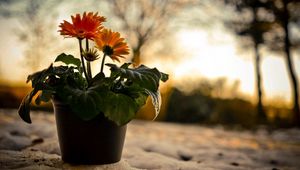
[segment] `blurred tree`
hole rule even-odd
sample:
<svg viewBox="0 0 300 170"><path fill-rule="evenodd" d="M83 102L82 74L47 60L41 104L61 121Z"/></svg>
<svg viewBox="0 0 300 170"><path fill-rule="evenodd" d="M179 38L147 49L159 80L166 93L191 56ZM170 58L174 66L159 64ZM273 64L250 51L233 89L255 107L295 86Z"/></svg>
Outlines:
<svg viewBox="0 0 300 170"><path fill-rule="evenodd" d="M300 126L300 117L299 94L299 87L297 78L292 57L292 50L297 49L299 50L300 42L300 38L299 34L293 33L292 28L295 30L300 31L300 0L269 0L270 6L268 6L269 10L273 12L274 21L272 24L272 29L270 33L266 37L267 45L270 50L277 53L283 53L290 79L292 92L293 100L294 124Z"/></svg>
<svg viewBox="0 0 300 170"><path fill-rule="evenodd" d="M262 80L260 68L261 56L259 52L260 47L264 42L264 34L269 31L271 27L269 18L264 18L259 15L260 12L262 12L266 15L270 12L265 9L269 2L257 0L225 0L226 4L229 4L234 6L237 13L238 13L237 17L233 17L230 21L226 21L226 25L231 29L233 29L235 33L243 38L242 45L247 46L252 46L255 53L255 60L254 64L255 66L256 82L257 94L258 98L257 107L258 118L261 123L266 123L266 115L263 107L262 100L263 95L262 90Z"/></svg>
<svg viewBox="0 0 300 170"><path fill-rule="evenodd" d="M298 80L297 79L292 58L291 51L296 48L300 46L300 38L299 34L294 33L291 37L292 31L292 27L295 33L295 30L300 31L299 27L300 21L300 4L299 0L224 0L228 4L234 5L239 14L243 13L249 16L247 13L247 9L252 12L252 18L252 22L248 23L249 29L240 29L243 31L237 31L238 35L247 35L251 36L255 47L255 44L259 45L262 44L267 46L270 51L277 53L282 53L284 54L287 67L291 82L293 101L294 124L300 126L300 117L299 94ZM236 25L238 29L239 29L245 20L242 19L243 22L238 22L231 25ZM259 61L255 69L258 70L259 68ZM258 81L257 84L259 84L259 76L257 73L257 77ZM256 42L253 40L257 39L261 41ZM256 50L256 54L258 54L258 50ZM259 56L255 57L259 59Z"/></svg>
<svg viewBox="0 0 300 170"><path fill-rule="evenodd" d="M114 16L119 19L120 25L122 30L127 33L133 53L132 63L137 67L141 62L142 58L141 52L144 46L150 42L154 40L160 39L166 35L170 30L168 27L170 23L180 11L180 10L189 5L192 5L193 0L133 0L129 1L125 0L108 0L109 3L112 10Z"/></svg>
<svg viewBox="0 0 300 170"><path fill-rule="evenodd" d="M57 46L56 38L51 30L56 30L55 18L57 15L54 10L60 3L60 0L30 0L26 1L10 0L2 0L0 3L0 15L4 17L9 18L17 19L21 26L13 30L15 35L25 44L24 59L25 57L25 66L29 68L34 71L40 68L42 62L45 57L45 55L49 55L49 52Z"/></svg>

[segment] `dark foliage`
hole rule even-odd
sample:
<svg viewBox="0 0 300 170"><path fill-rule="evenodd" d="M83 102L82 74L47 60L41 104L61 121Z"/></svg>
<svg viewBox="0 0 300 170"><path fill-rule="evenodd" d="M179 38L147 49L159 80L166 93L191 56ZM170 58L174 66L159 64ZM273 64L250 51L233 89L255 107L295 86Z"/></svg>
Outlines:
<svg viewBox="0 0 300 170"><path fill-rule="evenodd" d="M256 106L250 102L242 99L236 98L224 98L214 97L201 92L201 90L195 93L189 94L189 95L182 92L178 89L174 89L170 99L166 115L166 121L173 122L195 123L214 124L221 124L231 126L237 126L247 128L255 128L258 124L260 117L256 113ZM292 127L292 117L291 110L284 108L277 107L271 106L265 106L266 113L268 118L266 123L271 127Z"/></svg>

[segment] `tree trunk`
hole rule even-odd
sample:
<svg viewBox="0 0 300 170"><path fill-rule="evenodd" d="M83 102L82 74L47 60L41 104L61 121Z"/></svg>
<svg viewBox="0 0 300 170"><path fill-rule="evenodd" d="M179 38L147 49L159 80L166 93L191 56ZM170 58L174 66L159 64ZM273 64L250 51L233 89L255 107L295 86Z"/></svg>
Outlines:
<svg viewBox="0 0 300 170"><path fill-rule="evenodd" d="M293 97L293 105L294 117L294 121L295 125L300 126L300 116L299 97L298 84L297 79L293 65L292 57L290 53L290 48L291 44L290 43L288 25L289 19L289 15L287 7L287 3L286 1L282 1L284 2L284 8L283 15L284 13L283 22L283 26L285 34L284 45L284 49L286 56L286 62L290 78L291 82Z"/></svg>
<svg viewBox="0 0 300 170"><path fill-rule="evenodd" d="M135 49L137 50L133 50L133 57L131 61L132 61L134 67L138 67L139 66L141 62L140 49Z"/></svg>
<svg viewBox="0 0 300 170"><path fill-rule="evenodd" d="M262 100L262 89L261 82L262 78L261 77L260 64L260 60L261 58L259 52L259 46L256 42L254 47L255 53L255 66L256 82L257 94L258 100L257 104L258 122L261 123L266 123L266 115L263 107Z"/></svg>

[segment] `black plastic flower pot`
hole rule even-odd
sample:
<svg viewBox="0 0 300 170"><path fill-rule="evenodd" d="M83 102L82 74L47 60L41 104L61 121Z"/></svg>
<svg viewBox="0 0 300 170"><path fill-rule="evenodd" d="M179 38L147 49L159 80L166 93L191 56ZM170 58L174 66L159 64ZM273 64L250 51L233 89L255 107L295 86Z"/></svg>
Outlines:
<svg viewBox="0 0 300 170"><path fill-rule="evenodd" d="M114 123L103 116L103 114L99 114L96 118L88 121L81 120L75 113L71 111L70 107L54 97L53 103L57 127L58 136L62 159L65 162L73 164L84 164L88 165L97 164L107 164L114 163L120 161L122 153L126 131L127 125L119 126Z"/></svg>

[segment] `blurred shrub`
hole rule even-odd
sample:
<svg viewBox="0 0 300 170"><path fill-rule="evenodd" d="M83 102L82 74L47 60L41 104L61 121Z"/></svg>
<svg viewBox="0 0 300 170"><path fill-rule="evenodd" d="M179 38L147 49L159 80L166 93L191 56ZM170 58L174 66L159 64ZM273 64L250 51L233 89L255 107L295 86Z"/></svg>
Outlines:
<svg viewBox="0 0 300 170"><path fill-rule="evenodd" d="M23 97L29 92L29 88L27 87L11 86L5 85L1 85L0 83L0 108L18 108L19 105Z"/></svg>
<svg viewBox="0 0 300 170"><path fill-rule="evenodd" d="M200 94L200 93L189 95L183 93L177 89L174 89L169 99L168 109L167 110L166 121L191 123L202 122L206 121L209 119L210 115L213 111L213 106L214 104L210 97Z"/></svg>
<svg viewBox="0 0 300 170"><path fill-rule="evenodd" d="M192 93L185 93L175 88L170 96L165 119L166 121L184 123L195 123L216 124L220 124L232 126L232 125L236 126L237 125L246 128L255 128L257 125L258 119L256 111L256 107L250 102L236 97L234 98L225 98L217 97L211 93L207 93L207 90L203 94L201 88L197 90ZM270 127L279 128L292 127L292 118L291 110L285 107L271 106L266 106L265 108L267 115L268 120L267 124Z"/></svg>
<svg viewBox="0 0 300 170"><path fill-rule="evenodd" d="M228 99L216 98L209 95L203 95L200 90L196 93L189 94L185 94L177 89L174 90L170 98L167 112L166 121L178 122L195 123L232 124L240 124L248 127L254 124L255 120L255 108L250 102L239 99Z"/></svg>
<svg viewBox="0 0 300 170"><path fill-rule="evenodd" d="M8 91L0 91L0 108L16 108L20 105L18 104L22 101L19 98L12 93Z"/></svg>
<svg viewBox="0 0 300 170"><path fill-rule="evenodd" d="M273 105L265 107L267 112L268 120L270 125L275 128L288 128L293 126L293 110L287 107Z"/></svg>
<svg viewBox="0 0 300 170"><path fill-rule="evenodd" d="M249 101L247 101L240 99L235 98L233 99L212 99L214 102L214 106L213 111L211 114L209 122L212 123L218 123L230 125L235 124L239 124L243 126L244 127L251 127L255 125L256 123L256 115L255 111L256 107L252 105Z"/></svg>

